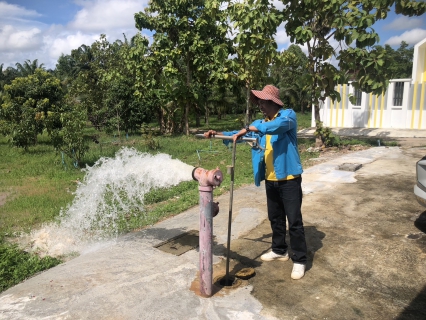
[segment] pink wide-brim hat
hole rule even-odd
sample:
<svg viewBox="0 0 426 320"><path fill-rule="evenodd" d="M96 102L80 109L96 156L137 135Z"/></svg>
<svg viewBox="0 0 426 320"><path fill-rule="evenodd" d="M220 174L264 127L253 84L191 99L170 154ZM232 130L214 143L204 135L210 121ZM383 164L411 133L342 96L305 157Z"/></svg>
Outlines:
<svg viewBox="0 0 426 320"><path fill-rule="evenodd" d="M279 99L279 89L272 85L266 85L263 89L262 91L255 90L251 90L252 94L259 99L266 100L270 100L281 106L284 106L283 102Z"/></svg>

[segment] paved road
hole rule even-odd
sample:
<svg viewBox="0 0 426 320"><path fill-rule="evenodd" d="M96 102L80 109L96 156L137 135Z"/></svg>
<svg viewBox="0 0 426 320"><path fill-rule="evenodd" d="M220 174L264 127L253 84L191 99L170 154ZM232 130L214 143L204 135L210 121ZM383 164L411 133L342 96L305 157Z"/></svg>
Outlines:
<svg viewBox="0 0 426 320"><path fill-rule="evenodd" d="M234 191L231 255L231 274L245 267L253 267L257 273L252 279L242 281L234 288L215 287L214 295L209 298L200 297L197 286L198 272L198 252L195 248L179 256L164 252L155 246L186 231L198 229L198 208L191 209L142 231L129 234L111 242L93 246L78 257L38 275L0 294L0 319L324 319L426 319L426 235L414 225L425 214L424 209L414 200L413 189L416 160L426 152L420 140L407 146L403 147L379 147L350 154L308 168L303 175L304 200L303 210L309 253L308 270L303 280L290 280L291 262L261 262L260 255L269 249L271 238L269 225L266 218L264 189L248 186ZM226 194L215 199L220 202L221 212L214 219L214 279L224 275L229 198ZM362 168L355 172L335 170L342 163L362 164Z"/></svg>

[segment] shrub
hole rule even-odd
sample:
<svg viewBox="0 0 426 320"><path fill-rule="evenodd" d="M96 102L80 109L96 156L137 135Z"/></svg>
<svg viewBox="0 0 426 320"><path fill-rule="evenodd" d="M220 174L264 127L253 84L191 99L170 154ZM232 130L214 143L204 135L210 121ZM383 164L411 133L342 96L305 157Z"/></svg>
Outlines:
<svg viewBox="0 0 426 320"><path fill-rule="evenodd" d="M12 245L4 242L0 242L0 292L5 290L11 287L41 271L54 267L62 262L60 259L54 258L48 256L41 258L37 255L28 253L19 249L16 245Z"/></svg>

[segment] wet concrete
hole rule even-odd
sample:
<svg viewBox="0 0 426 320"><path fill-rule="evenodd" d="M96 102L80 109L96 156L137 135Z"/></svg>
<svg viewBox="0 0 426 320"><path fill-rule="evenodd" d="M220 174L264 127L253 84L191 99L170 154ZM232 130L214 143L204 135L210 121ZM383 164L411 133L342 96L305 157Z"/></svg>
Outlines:
<svg viewBox="0 0 426 320"><path fill-rule="evenodd" d="M231 255L231 275L246 267L254 268L256 275L232 289L217 285L212 298L200 297L197 293L198 250L191 250L179 256L164 252L153 247L186 231L198 229L198 208L194 208L142 231L133 233L110 242L94 246L78 257L32 278L0 294L0 319L426 319L426 234L418 227L423 225L426 210L417 203L413 194L415 179L415 162L426 153L425 147L381 147L362 151L336 158L307 169L303 176L303 187L305 194L302 207L309 253L306 276L300 280L290 279L292 261L262 262L259 257L270 248L271 232L266 216L264 187L247 186L234 191ZM229 195L224 195L214 199L220 202L220 213L214 220L214 263L213 276L216 280L224 276ZM363 166L355 172L336 170L342 163L359 163Z"/></svg>

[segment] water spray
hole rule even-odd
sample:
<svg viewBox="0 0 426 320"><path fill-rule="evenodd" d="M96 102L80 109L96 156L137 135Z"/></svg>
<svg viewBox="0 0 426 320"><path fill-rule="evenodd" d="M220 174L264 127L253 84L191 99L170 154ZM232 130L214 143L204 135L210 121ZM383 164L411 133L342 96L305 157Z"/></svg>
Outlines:
<svg viewBox="0 0 426 320"><path fill-rule="evenodd" d="M191 173L194 167L185 163L166 154L159 154L153 155L138 151L133 148L122 148L112 158L102 157L93 166L84 168L85 176L78 184L73 201L66 207L61 209L58 219L38 230L34 230L27 241L31 247L29 250L43 255L58 256L84 252L88 249L115 238L120 234L120 223L126 223L126 218L132 215L149 216L150 212L146 210L145 201L145 195L152 190L158 188L167 188L178 185L181 181L191 181Z"/></svg>

